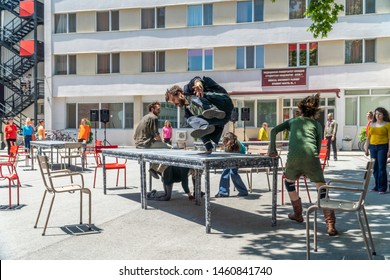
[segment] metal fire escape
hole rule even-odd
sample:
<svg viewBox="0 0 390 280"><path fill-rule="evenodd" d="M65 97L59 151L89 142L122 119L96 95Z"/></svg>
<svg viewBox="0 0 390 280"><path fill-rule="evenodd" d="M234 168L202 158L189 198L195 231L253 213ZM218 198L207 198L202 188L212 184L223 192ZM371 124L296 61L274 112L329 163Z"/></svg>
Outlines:
<svg viewBox="0 0 390 280"><path fill-rule="evenodd" d="M39 49L43 50L43 43L37 40L37 26L43 24L43 4L35 0L34 7L34 11L32 15L22 15L20 4L24 1L14 0L0 0L0 11L5 10L11 13L15 17L5 25L0 27L0 47L8 50L6 55L1 50L0 54L3 54L0 58L0 83L13 92L6 97L4 97L0 104L0 118L4 123L7 117L13 116L16 124L21 127L26 117L22 112L36 102L38 98L43 98L44 94L43 84L37 80L37 63L44 61L43 52L38 51ZM34 53L29 56L20 54L20 42L32 32L34 33ZM33 72L33 78L30 79L29 85L23 86L23 80L28 71ZM40 13L38 13L37 7L39 7Z"/></svg>

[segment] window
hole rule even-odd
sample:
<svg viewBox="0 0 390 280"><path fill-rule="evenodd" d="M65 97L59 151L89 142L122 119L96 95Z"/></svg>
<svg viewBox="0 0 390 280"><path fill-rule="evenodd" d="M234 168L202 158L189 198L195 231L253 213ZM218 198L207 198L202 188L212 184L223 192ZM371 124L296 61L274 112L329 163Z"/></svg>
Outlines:
<svg viewBox="0 0 390 280"><path fill-rule="evenodd" d="M260 127L263 122L267 122L270 128L271 127L275 127L277 124L277 113L276 115L277 109L277 101L275 100L258 100L257 103L257 126Z"/></svg>
<svg viewBox="0 0 390 280"><path fill-rule="evenodd" d="M318 44L317 42L313 42L311 43L307 43L289 44L289 67L304 66L313 66L318 65Z"/></svg>
<svg viewBox="0 0 390 280"><path fill-rule="evenodd" d="M165 26L165 7L160 7L156 8L145 8L141 10L141 28L144 29L164 28Z"/></svg>
<svg viewBox="0 0 390 280"><path fill-rule="evenodd" d="M125 103L125 128L133 128L134 122L134 104L132 103Z"/></svg>
<svg viewBox="0 0 390 280"><path fill-rule="evenodd" d="M213 50L211 49L194 49L192 50L188 50L188 71L211 70L213 69Z"/></svg>
<svg viewBox="0 0 390 280"><path fill-rule="evenodd" d="M76 125L76 104L74 103L68 103L67 106L67 112L66 127L69 128L74 128L78 127ZM89 120L89 117L88 118Z"/></svg>
<svg viewBox="0 0 390 280"><path fill-rule="evenodd" d="M364 10L364 14L375 13L375 0L346 0L345 5L346 16L347 15L356 15L363 14Z"/></svg>
<svg viewBox="0 0 390 280"><path fill-rule="evenodd" d="M375 62L375 39L371 39L373 40L351 40L345 41L345 64L362 63Z"/></svg>
<svg viewBox="0 0 390 280"><path fill-rule="evenodd" d="M187 7L187 25L189 26L193 26L212 25L213 23L213 5L211 4L206 4L202 5L191 5Z"/></svg>
<svg viewBox="0 0 390 280"><path fill-rule="evenodd" d="M110 119L109 117L109 122L106 123L106 128L118 128L122 129L123 127L123 103L101 103L101 109L108 109L109 111Z"/></svg>
<svg viewBox="0 0 390 280"><path fill-rule="evenodd" d="M105 11L101 12L97 12L97 30L98 32L105 31L112 31L119 30L119 11Z"/></svg>
<svg viewBox="0 0 390 280"><path fill-rule="evenodd" d="M292 19L300 19L305 18L306 5L306 1L308 0L290 0L289 7L289 18Z"/></svg>
<svg viewBox="0 0 390 280"><path fill-rule="evenodd" d="M76 118L76 114L74 114L76 124L79 124L82 118L86 118L90 120L90 111L93 110L99 110L99 103L78 103L77 106L77 120ZM99 122L91 122L91 130L96 127L99 128ZM69 110L67 113L68 114L68 118L71 113ZM75 128L77 127L78 129L78 125L76 125ZM68 128L73 128L69 126Z"/></svg>
<svg viewBox="0 0 390 280"><path fill-rule="evenodd" d="M77 62L76 55L55 55L54 60L54 74L57 75L67 75L76 74Z"/></svg>
<svg viewBox="0 0 390 280"><path fill-rule="evenodd" d="M72 33L76 32L76 15L77 14L74 13L70 14L55 14L54 17L54 24L55 24L54 28L54 32L57 33Z"/></svg>
<svg viewBox="0 0 390 280"><path fill-rule="evenodd" d="M120 73L120 54L118 53L113 53L109 54L97 54L97 74L99 74Z"/></svg>
<svg viewBox="0 0 390 280"><path fill-rule="evenodd" d="M163 51L158 51L154 52L142 52L142 59L141 57L142 63L142 72L164 72L165 70L165 52Z"/></svg>
<svg viewBox="0 0 390 280"><path fill-rule="evenodd" d="M236 68L239 69L262 68L264 67L264 46L247 46L245 47L237 47L236 52Z"/></svg>
<svg viewBox="0 0 390 280"><path fill-rule="evenodd" d="M241 1L237 2L237 23L263 21L264 11L264 0L251 0L249 1Z"/></svg>
<svg viewBox="0 0 390 280"><path fill-rule="evenodd" d="M161 105L161 111L159 117L159 128L162 128L164 125L165 120L169 120L171 123L173 128L178 128L178 114L177 107L174 105L167 102L162 102Z"/></svg>
<svg viewBox="0 0 390 280"><path fill-rule="evenodd" d="M383 107L383 104L390 104L390 89L382 89L378 90L376 89L374 90L345 90L345 108L345 112L346 125L356 126L360 126L362 127L366 125L367 121L366 113L373 110L378 107Z"/></svg>

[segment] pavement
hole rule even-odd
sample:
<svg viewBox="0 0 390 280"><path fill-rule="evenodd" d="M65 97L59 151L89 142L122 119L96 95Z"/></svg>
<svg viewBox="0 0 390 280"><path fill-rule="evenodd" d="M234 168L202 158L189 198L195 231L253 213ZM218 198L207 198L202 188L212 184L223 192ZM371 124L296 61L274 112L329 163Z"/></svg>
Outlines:
<svg viewBox="0 0 390 280"><path fill-rule="evenodd" d="M211 204L212 210L211 233L206 235L204 203L197 207L182 191L180 184L175 184L172 198L169 202L148 201L148 210L141 209L139 167L136 161L127 161L127 189L123 187L123 173L120 174L119 187L115 187L116 171L108 171L108 195L103 195L102 170L98 170L96 188L92 188L94 171L93 158L88 158L88 168L83 173L86 187L90 188L92 193L92 231L84 231L85 225L79 226L79 195L66 193L57 195L54 204L46 234L42 236L44 222L46 218L49 202L45 204L38 227L34 227L44 188L39 170L32 170L23 158L19 160L17 168L22 185L20 192L21 205L8 210L8 180L0 181L0 259L5 260L163 260L167 259L180 260L304 260L306 256L306 243L305 223L300 224L288 219L287 215L292 209L289 201L284 206L280 204L281 175L279 175L277 221L277 226L271 227L271 194L268 190L266 177L264 173L253 174L254 190L248 197L236 197L237 192L231 190L231 198L213 198L217 192L220 173L211 173ZM355 213L336 213L339 236L331 237L326 234L324 221L320 213L319 218L319 250L310 254L313 260L367 260L367 254ZM370 191L366 198L366 209L376 249L375 261L390 259L390 192L383 195ZM360 180L368 158L358 151L339 151L338 161L331 160L325 170L325 179L338 178ZM305 189L301 186L300 193L305 211L310 205ZM153 179L153 187L158 190L163 190L161 181ZM314 184L310 184L310 194L314 201L316 196ZM84 207L84 222L87 222L87 203ZM15 198L16 189L13 188L13 203L17 202ZM245 174L241 174L242 178L246 184Z"/></svg>

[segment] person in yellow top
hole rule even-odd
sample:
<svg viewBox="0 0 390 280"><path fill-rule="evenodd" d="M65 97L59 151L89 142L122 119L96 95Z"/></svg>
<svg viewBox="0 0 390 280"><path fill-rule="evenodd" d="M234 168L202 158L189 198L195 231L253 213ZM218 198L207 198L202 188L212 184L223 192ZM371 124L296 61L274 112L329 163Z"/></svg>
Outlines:
<svg viewBox="0 0 390 280"><path fill-rule="evenodd" d="M267 129L268 127L268 123L264 122L262 125L262 126L259 131L258 136L258 140L261 141L268 141L269 139Z"/></svg>
<svg viewBox="0 0 390 280"><path fill-rule="evenodd" d="M82 142L85 141L87 143L89 140L90 131L91 131L90 127L87 123L86 119L84 117L82 120L81 118L81 123L79 127L78 138L78 142Z"/></svg>
<svg viewBox="0 0 390 280"><path fill-rule="evenodd" d="M373 173L375 180L375 187L371 190L374 191L379 192L379 194L385 194L387 190L388 183L386 167L387 163L387 160L390 156L390 119L388 111L382 107L377 107L374 112L374 117L372 122L369 127L367 140L365 146L365 153L368 157L370 151L371 158L375 158L375 162L374 166Z"/></svg>
<svg viewBox="0 0 390 280"><path fill-rule="evenodd" d="M38 140L44 140L46 139L46 135L44 125L44 120L40 120L39 123L39 125L37 130L38 136Z"/></svg>

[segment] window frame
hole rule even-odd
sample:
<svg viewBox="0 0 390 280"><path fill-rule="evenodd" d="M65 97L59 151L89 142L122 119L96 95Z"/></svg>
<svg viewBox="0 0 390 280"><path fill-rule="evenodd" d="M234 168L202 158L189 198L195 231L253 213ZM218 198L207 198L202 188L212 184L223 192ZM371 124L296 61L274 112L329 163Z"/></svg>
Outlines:
<svg viewBox="0 0 390 280"><path fill-rule="evenodd" d="M209 26L213 25L213 22L214 8L212 3L207 3L209 4L197 4L187 5L187 11L186 9L187 17L187 27L205 26ZM196 15L199 17L200 17L200 24L190 24L190 13L189 9L194 7L200 7L200 15ZM206 18L205 13L206 15L207 10L206 10L205 6L210 7L211 11L211 18ZM209 19L211 23L207 23L207 22Z"/></svg>
<svg viewBox="0 0 390 280"><path fill-rule="evenodd" d="M116 74L120 74L120 53L116 52L112 52L114 53L97 53L96 56L96 74L99 75ZM99 72L99 55L109 55L109 71L107 72ZM113 64L113 60L112 56L114 55L118 55L118 65L117 67L118 71L113 72L113 68L115 68Z"/></svg>
<svg viewBox="0 0 390 280"><path fill-rule="evenodd" d="M98 11L97 10L95 19L96 21L96 32L104 32L119 31L120 17L120 15L119 10L110 10L108 11ZM98 15L104 13L108 13L108 29L106 30L98 30L98 25L99 21L98 19ZM114 12L117 13L117 29L113 29L113 17L112 13Z"/></svg>
<svg viewBox="0 0 390 280"><path fill-rule="evenodd" d="M240 46L236 47L236 68L237 70L246 69L263 69L264 67L264 45L255 45L253 46ZM247 51L248 47L253 47L254 49L253 63L253 67L248 67L247 64L248 61L247 56ZM238 67L239 59L239 55L238 53L239 49L243 49L243 66L242 68ZM261 63L259 63L258 58L259 58L260 50L261 52Z"/></svg>
<svg viewBox="0 0 390 280"><path fill-rule="evenodd" d="M289 20L301 19L305 19L308 17L305 14L306 11L309 4L310 0L289 0L288 3L289 16ZM291 4L292 1L299 1L303 3L304 5L302 16L298 17L292 17Z"/></svg>
<svg viewBox="0 0 390 280"><path fill-rule="evenodd" d="M319 54L319 44L316 40L312 42L296 43L290 43L287 45L288 49L288 66L289 68L300 67L313 67L318 66L318 61L319 57L318 52ZM295 46L295 50L296 54L295 61L296 65L291 64L292 60L292 59L289 58L292 56L290 49L294 44ZM306 63L305 64L301 64L301 45L305 45L305 50L303 50L307 53L305 55L305 59ZM312 50L316 50L316 55L315 62L313 65L311 57L312 52L311 51L311 47L312 45L317 46Z"/></svg>
<svg viewBox="0 0 390 280"><path fill-rule="evenodd" d="M142 8L140 12L141 30L152 29L158 29L165 28L166 18L166 14L165 7L163 6L159 7L147 8ZM143 17L144 19L143 12L147 10L153 10L153 22L151 25L151 27L143 27ZM162 10L163 12L163 24L161 27L160 22L160 14L159 14Z"/></svg>
<svg viewBox="0 0 390 280"><path fill-rule="evenodd" d="M76 33L77 31L77 14L75 13L57 13L59 14L54 14L54 34L63 34ZM65 16L65 29L67 29L63 32L57 32L56 19L57 16ZM74 15L74 30L70 31L70 15Z"/></svg>
<svg viewBox="0 0 390 280"><path fill-rule="evenodd" d="M376 0L349 0L345 0L345 16L362 15L376 13ZM357 13L352 10L350 12L349 7L354 4L350 4L348 3L352 1L360 1L361 3L361 12L359 13ZM367 1L371 1L370 2L371 5L368 5ZM369 10L367 9L372 8Z"/></svg>
<svg viewBox="0 0 390 280"><path fill-rule="evenodd" d="M188 72L193 71L212 71L214 68L214 49L212 48L204 48L200 49L188 49L187 52L187 70ZM190 57L190 52L194 52L196 51L201 51L202 55L201 54L202 64L201 69L190 69L190 62L191 64ZM207 51L211 51L212 55L211 56L212 62L211 60L211 65L210 69L206 69L207 59L206 52L209 52Z"/></svg>
<svg viewBox="0 0 390 280"><path fill-rule="evenodd" d="M166 59L166 55L165 51L143 51L145 52L141 52L141 73L152 73L165 72ZM144 65L143 60L143 55L145 54L153 54L153 58L154 64L153 66L154 70L152 71L144 71L143 69ZM162 67L160 64L161 60L159 59L163 59L164 64Z"/></svg>
<svg viewBox="0 0 390 280"><path fill-rule="evenodd" d="M376 38L370 39L372 38L368 39L347 40L344 41L344 65L357 64L376 63L377 55L376 51L377 47L377 45ZM361 52L360 57L361 55L361 61L357 62L353 62L352 59L352 50L349 51L351 57L350 57L347 62L347 47L350 42L353 44L354 41L359 42L361 42ZM374 43L373 50L373 61L367 61L367 49L366 44L367 46L367 41L373 42Z"/></svg>
<svg viewBox="0 0 390 280"><path fill-rule="evenodd" d="M237 1L236 8L236 23L242 23L259 22L263 22L264 20L264 0L245 0L243 1ZM243 21L239 20L239 12L242 10L238 8L244 2L245 2L251 6L247 7L245 7L250 9L250 15L250 19ZM262 6L261 15L256 12L260 12L255 8L259 5L254 2L261 2ZM256 18L260 16L261 20Z"/></svg>
<svg viewBox="0 0 390 280"><path fill-rule="evenodd" d="M53 58L54 66L54 75L62 76L67 75L77 75L77 55L73 55L65 54L63 55L54 55L54 60ZM60 74L57 72L56 63L56 58L59 57L66 57L66 63L65 61L66 67L66 73L62 74ZM70 60L69 57L75 58L75 62L74 69L75 69L74 74L71 70L70 64Z"/></svg>

